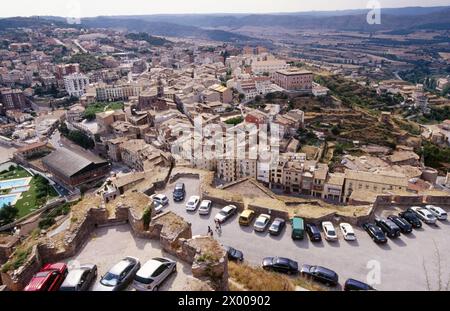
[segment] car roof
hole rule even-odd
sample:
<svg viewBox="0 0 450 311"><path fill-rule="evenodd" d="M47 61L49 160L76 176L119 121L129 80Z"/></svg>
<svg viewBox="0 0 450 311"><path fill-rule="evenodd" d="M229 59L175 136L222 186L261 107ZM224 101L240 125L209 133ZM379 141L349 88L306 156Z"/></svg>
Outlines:
<svg viewBox="0 0 450 311"><path fill-rule="evenodd" d="M232 205L228 205L226 206L221 210L226 211L228 211L232 209L236 209L236 207Z"/></svg>
<svg viewBox="0 0 450 311"><path fill-rule="evenodd" d="M322 223L322 226L332 228L334 228L333 224L331 222L327 221L326 221Z"/></svg>
<svg viewBox="0 0 450 311"><path fill-rule="evenodd" d="M154 196L159 199L165 198L168 197L164 194L158 194Z"/></svg>
<svg viewBox="0 0 450 311"><path fill-rule="evenodd" d="M128 266L132 264L131 260L129 259L123 259L115 265L109 270L109 272L116 275L120 275Z"/></svg>
<svg viewBox="0 0 450 311"><path fill-rule="evenodd" d="M67 275L67 276L62 285L62 287L75 287L79 282L83 273L88 269L73 269L72 271L71 269Z"/></svg>
<svg viewBox="0 0 450 311"><path fill-rule="evenodd" d="M249 209L245 209L241 214L241 216L246 217L250 216L250 215L255 213L254 211Z"/></svg>
<svg viewBox="0 0 450 311"><path fill-rule="evenodd" d="M158 260L153 259L148 261L139 269L138 273L137 271L137 276L144 278L149 278L160 266L164 264L164 263Z"/></svg>
<svg viewBox="0 0 450 311"><path fill-rule="evenodd" d="M55 271L63 272L66 268L67 267L65 263L55 263L51 264L48 264L44 265L44 266L40 271Z"/></svg>

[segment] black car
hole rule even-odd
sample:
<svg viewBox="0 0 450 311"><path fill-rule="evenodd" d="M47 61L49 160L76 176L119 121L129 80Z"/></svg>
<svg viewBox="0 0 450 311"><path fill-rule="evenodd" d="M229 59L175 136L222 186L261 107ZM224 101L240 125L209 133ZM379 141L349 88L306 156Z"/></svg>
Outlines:
<svg viewBox="0 0 450 311"><path fill-rule="evenodd" d="M399 213L399 216L404 219L408 222L413 226L413 228L417 229L422 227L422 223L420 219L418 217L413 211L407 210L407 211Z"/></svg>
<svg viewBox="0 0 450 311"><path fill-rule="evenodd" d="M366 223L362 225L363 228L369 235L373 240L374 242L379 243L387 243L387 239L381 228L371 223Z"/></svg>
<svg viewBox="0 0 450 311"><path fill-rule="evenodd" d="M382 229L382 230L388 237L392 238L396 238L400 236L401 232L400 228L392 221L387 219L382 218L378 218L375 220L375 224Z"/></svg>
<svg viewBox="0 0 450 311"><path fill-rule="evenodd" d="M412 225L404 219L398 216L394 215L391 215L386 218L389 220L390 220L398 226L403 234L408 234L412 232Z"/></svg>
<svg viewBox="0 0 450 311"><path fill-rule="evenodd" d="M275 220L274 220L269 228L269 233L272 235L280 235L280 234L285 226L286 223L284 219L279 218L275 218Z"/></svg>
<svg viewBox="0 0 450 311"><path fill-rule="evenodd" d="M339 280L337 273L329 269L319 266L303 265L301 269L301 274L302 276L307 278L311 278L316 281L320 282L327 285L328 286L337 286L338 284L338 278Z"/></svg>
<svg viewBox="0 0 450 311"><path fill-rule="evenodd" d="M320 231L316 224L306 224L306 231L311 242L318 242L322 241L322 239Z"/></svg>
<svg viewBox="0 0 450 311"><path fill-rule="evenodd" d="M374 291L375 289L369 285L360 281L353 279L349 279L345 282L344 287L344 291Z"/></svg>
<svg viewBox="0 0 450 311"><path fill-rule="evenodd" d="M298 264L297 262L287 258L279 257L267 257L263 259L262 264L263 269L265 270L288 274L294 274L298 273Z"/></svg>
<svg viewBox="0 0 450 311"><path fill-rule="evenodd" d="M225 248L227 253L228 258L231 262L232 261L242 262L244 259L243 253L241 251L234 249L236 248L226 246Z"/></svg>
<svg viewBox="0 0 450 311"><path fill-rule="evenodd" d="M183 183L177 183L175 186L173 193L173 197L174 201L178 201L176 202L182 201L184 200L186 192L185 191L185 184Z"/></svg>

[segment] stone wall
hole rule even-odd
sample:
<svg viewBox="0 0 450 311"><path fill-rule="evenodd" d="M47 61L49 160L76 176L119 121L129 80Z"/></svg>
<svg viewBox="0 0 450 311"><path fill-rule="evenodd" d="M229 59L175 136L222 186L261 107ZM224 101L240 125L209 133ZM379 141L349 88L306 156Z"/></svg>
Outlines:
<svg viewBox="0 0 450 311"><path fill-rule="evenodd" d="M43 264L43 262L40 256L37 246L34 246L30 254L26 263L16 270L12 272L7 273L1 272L1 276L2 282L9 290L15 291L19 291L23 289L28 283L36 272L40 269Z"/></svg>

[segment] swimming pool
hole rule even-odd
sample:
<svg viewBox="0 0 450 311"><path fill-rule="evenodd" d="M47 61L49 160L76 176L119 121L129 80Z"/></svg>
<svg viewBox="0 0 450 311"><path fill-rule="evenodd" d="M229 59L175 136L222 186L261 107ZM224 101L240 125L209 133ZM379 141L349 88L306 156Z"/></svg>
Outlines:
<svg viewBox="0 0 450 311"><path fill-rule="evenodd" d="M8 195L0 196L0 208L1 208L5 205L12 204L10 205L15 205L15 204L19 198L20 194L12 194Z"/></svg>
<svg viewBox="0 0 450 311"><path fill-rule="evenodd" d="M6 180L0 181L0 190L2 190L14 188L27 186L30 182L31 178L19 178L21 179L16 179Z"/></svg>
<svg viewBox="0 0 450 311"><path fill-rule="evenodd" d="M11 189L12 190L8 193L12 194L26 192L30 189L30 186L22 186L24 187L19 187Z"/></svg>

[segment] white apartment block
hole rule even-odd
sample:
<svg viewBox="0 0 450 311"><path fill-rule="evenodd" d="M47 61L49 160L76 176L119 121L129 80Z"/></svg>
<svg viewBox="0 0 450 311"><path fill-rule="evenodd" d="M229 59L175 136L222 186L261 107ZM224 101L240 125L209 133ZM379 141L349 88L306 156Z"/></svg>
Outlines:
<svg viewBox="0 0 450 311"><path fill-rule="evenodd" d="M64 82L65 88L67 92L70 96L79 97L83 96L85 94L87 86L89 85L89 79L86 75L79 73L73 73L75 74L71 74L64 77Z"/></svg>

